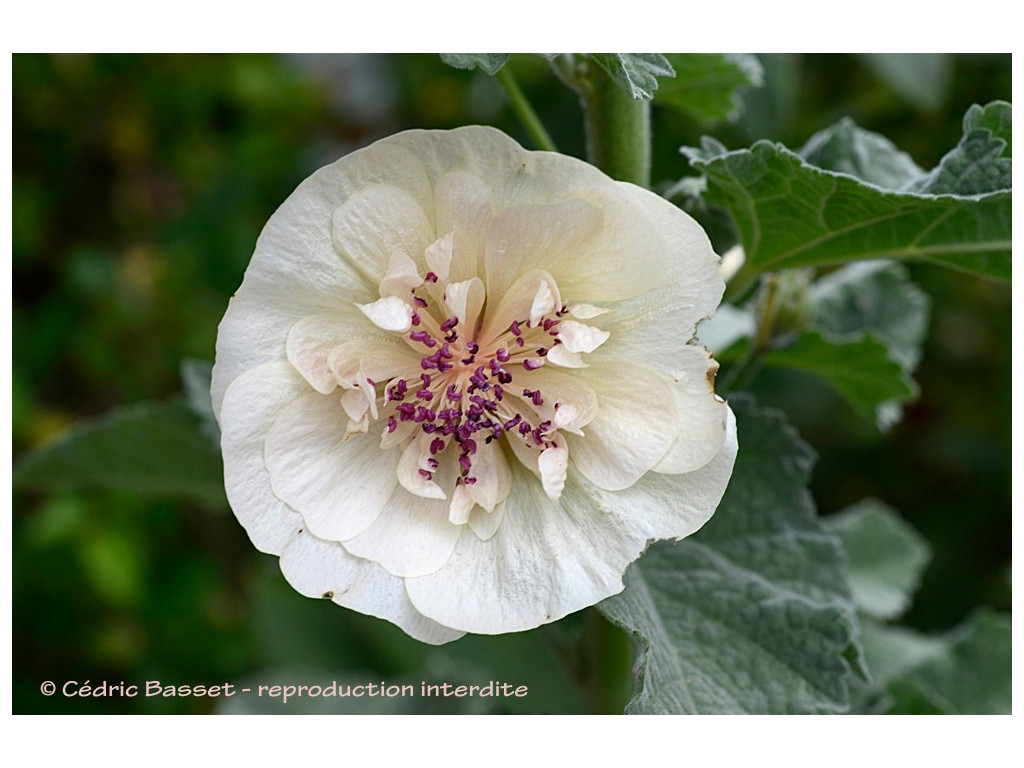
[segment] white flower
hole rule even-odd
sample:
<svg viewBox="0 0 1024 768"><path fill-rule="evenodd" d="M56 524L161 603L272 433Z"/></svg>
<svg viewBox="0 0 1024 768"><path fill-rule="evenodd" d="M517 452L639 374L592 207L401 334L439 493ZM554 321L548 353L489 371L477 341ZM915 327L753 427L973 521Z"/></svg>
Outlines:
<svg viewBox="0 0 1024 768"><path fill-rule="evenodd" d="M621 591L623 572L652 539L687 537L709 519L725 490L736 453L735 426L727 406L712 391L716 363L693 340L696 323L713 312L724 292L718 260L700 226L672 205L639 187L613 181L582 161L552 153L528 152L496 129L470 127L447 132L410 131L382 140L314 173L284 203L264 229L245 277L219 328L212 397L222 430L226 490L235 513L259 550L279 555L283 574L298 591L391 621L425 643L445 643L467 632L493 634L534 628Z"/></svg>

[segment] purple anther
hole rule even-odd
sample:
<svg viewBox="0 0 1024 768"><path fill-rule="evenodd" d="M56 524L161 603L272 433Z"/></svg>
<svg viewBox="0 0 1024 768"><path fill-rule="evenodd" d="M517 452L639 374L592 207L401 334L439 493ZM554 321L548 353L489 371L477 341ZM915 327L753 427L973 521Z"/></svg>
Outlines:
<svg viewBox="0 0 1024 768"><path fill-rule="evenodd" d="M411 324L414 326L419 326L421 323L421 319L419 315L414 311L411 315Z"/></svg>
<svg viewBox="0 0 1024 768"><path fill-rule="evenodd" d="M453 331L444 337L445 341L449 343L454 343L458 338L457 332L453 330Z"/></svg>
<svg viewBox="0 0 1024 768"><path fill-rule="evenodd" d="M469 357L461 360L462 365L472 365L475 361L475 355L470 355Z"/></svg>
<svg viewBox="0 0 1024 768"><path fill-rule="evenodd" d="M422 400L429 401L433 399L433 393L430 389L422 388L416 391L416 397Z"/></svg>
<svg viewBox="0 0 1024 768"><path fill-rule="evenodd" d="M446 396L449 400L454 402L460 400L462 396L462 392L457 392L454 384L449 386L446 392Z"/></svg>
<svg viewBox="0 0 1024 768"><path fill-rule="evenodd" d="M437 275L431 271L426 274L424 281L430 283L436 283L438 279Z"/></svg>
<svg viewBox="0 0 1024 768"><path fill-rule="evenodd" d="M519 321L513 321L510 326L510 330L514 336L519 337L523 334L519 326Z"/></svg>
<svg viewBox="0 0 1024 768"><path fill-rule="evenodd" d="M439 466L439 461L434 458L430 458L427 463L432 471L436 471Z"/></svg>
<svg viewBox="0 0 1024 768"><path fill-rule="evenodd" d="M542 366L542 362L536 361L528 358L523 360L523 366L526 370L530 371L538 369Z"/></svg>
<svg viewBox="0 0 1024 768"><path fill-rule="evenodd" d="M453 364L443 362L439 362L437 368L441 373L445 373L453 368Z"/></svg>
<svg viewBox="0 0 1024 768"><path fill-rule="evenodd" d="M447 359L451 359L453 356L449 348L449 343L443 343L439 351L441 357Z"/></svg>
<svg viewBox="0 0 1024 768"><path fill-rule="evenodd" d="M393 433L397 428L397 421L393 415L389 417L387 424L387 429L389 433Z"/></svg>
<svg viewBox="0 0 1024 768"><path fill-rule="evenodd" d="M474 342L468 342L467 347L468 351L473 355L477 354L479 351L479 345Z"/></svg>
<svg viewBox="0 0 1024 768"><path fill-rule="evenodd" d="M412 419L415 413L415 407L410 403L403 403L396 408L399 415L400 420L405 421Z"/></svg>
<svg viewBox="0 0 1024 768"><path fill-rule="evenodd" d="M461 444L464 449L469 455L474 455L477 450L477 446L475 441L471 439L463 440Z"/></svg>
<svg viewBox="0 0 1024 768"><path fill-rule="evenodd" d="M423 343L429 348L435 347L437 343L435 339L433 339L427 331L421 330L417 330L410 333L410 338L414 341Z"/></svg>
<svg viewBox="0 0 1024 768"><path fill-rule="evenodd" d="M430 451L431 455L435 455L440 452L445 448L445 442L440 438L434 438L430 445Z"/></svg>
<svg viewBox="0 0 1024 768"><path fill-rule="evenodd" d="M517 337L515 340L518 347L523 347L525 343L522 337Z"/></svg>
<svg viewBox="0 0 1024 768"><path fill-rule="evenodd" d="M519 424L518 430L520 434L525 437L527 435L531 432L531 429L529 423L524 421Z"/></svg>
<svg viewBox="0 0 1024 768"><path fill-rule="evenodd" d="M457 325L459 321L457 316L451 316L445 321L440 326L441 331L446 333L452 330Z"/></svg>
<svg viewBox="0 0 1024 768"><path fill-rule="evenodd" d="M560 321L555 319L549 318L544 321L543 325L543 329L545 332L550 331L553 326L557 325Z"/></svg>
<svg viewBox="0 0 1024 768"><path fill-rule="evenodd" d="M501 401L503 397L503 387L499 384L495 384L493 387L493 393L496 400Z"/></svg>
<svg viewBox="0 0 1024 768"><path fill-rule="evenodd" d="M543 445L543 440L539 429L534 429L532 433L532 437L534 441L538 446Z"/></svg>
<svg viewBox="0 0 1024 768"><path fill-rule="evenodd" d="M414 297L414 302L421 308L425 308L428 306L428 302L424 299L420 297Z"/></svg>
<svg viewBox="0 0 1024 768"><path fill-rule="evenodd" d="M542 357L546 356L548 352L547 348L541 347L536 350L537 354Z"/></svg>
<svg viewBox="0 0 1024 768"><path fill-rule="evenodd" d="M502 363L508 362L510 359L510 355L506 349L502 348L497 350L496 355L497 360Z"/></svg>
<svg viewBox="0 0 1024 768"><path fill-rule="evenodd" d="M476 483L477 479L474 477L465 477L464 481L466 485L472 485Z"/></svg>
<svg viewBox="0 0 1024 768"><path fill-rule="evenodd" d="M507 371L503 371L498 375L498 379L501 384L510 384L512 381L512 374Z"/></svg>
<svg viewBox="0 0 1024 768"><path fill-rule="evenodd" d="M506 422L505 422L503 426L506 431L509 431L516 427L522 420L521 414L516 414L513 418Z"/></svg>
<svg viewBox="0 0 1024 768"><path fill-rule="evenodd" d="M472 467L472 463L468 455L464 454L459 458L459 463L467 473Z"/></svg>
<svg viewBox="0 0 1024 768"><path fill-rule="evenodd" d="M539 390L532 392L532 401L534 405L539 406L543 404L543 401L541 396L541 392Z"/></svg>
<svg viewBox="0 0 1024 768"><path fill-rule="evenodd" d="M432 473L423 469L418 470L419 474L427 480L432 480Z"/></svg>
<svg viewBox="0 0 1024 768"><path fill-rule="evenodd" d="M438 368L437 362L434 361L429 358L423 358L420 362L421 367L425 370L436 369Z"/></svg>

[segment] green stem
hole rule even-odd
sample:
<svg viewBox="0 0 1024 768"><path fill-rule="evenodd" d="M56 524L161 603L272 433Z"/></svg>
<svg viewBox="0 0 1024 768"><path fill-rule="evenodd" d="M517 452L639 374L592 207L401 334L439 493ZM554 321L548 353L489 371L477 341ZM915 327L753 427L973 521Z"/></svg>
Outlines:
<svg viewBox="0 0 1024 768"><path fill-rule="evenodd" d="M647 188L650 182L650 117L649 102L645 100L634 100L599 67L591 61L581 79L579 88L583 101L588 147L588 157L591 163L616 180L625 181Z"/></svg>
<svg viewBox="0 0 1024 768"><path fill-rule="evenodd" d="M589 161L614 179L632 183L645 188L649 187L651 142L649 102L631 99L598 65L584 59L579 65L579 77L575 79L583 102ZM588 668L585 680L590 712L597 714L621 713L632 690L632 668L634 651L626 634L606 620L595 608L591 608L588 629Z"/></svg>
<svg viewBox="0 0 1024 768"><path fill-rule="evenodd" d="M514 111L540 150L558 152L557 148L512 75L509 67L505 66L497 73L496 78L504 89Z"/></svg>

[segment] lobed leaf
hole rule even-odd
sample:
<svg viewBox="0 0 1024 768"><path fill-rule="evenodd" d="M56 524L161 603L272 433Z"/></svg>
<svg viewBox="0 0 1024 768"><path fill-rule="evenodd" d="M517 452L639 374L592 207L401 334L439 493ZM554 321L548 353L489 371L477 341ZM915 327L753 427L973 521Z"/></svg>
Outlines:
<svg viewBox="0 0 1024 768"><path fill-rule="evenodd" d="M741 88L761 86L763 79L763 69L755 56L748 54L671 53L665 56L675 72L675 77L661 84L654 98L654 103L687 114L705 125L709 125L737 118L743 109L739 94Z"/></svg>
<svg viewBox="0 0 1024 768"><path fill-rule="evenodd" d="M731 400L738 422L741 447L728 490L715 516L701 531L677 544L657 543L627 572L625 591L598 605L604 614L634 637L638 653L635 665L635 694L627 708L628 713L798 713L839 712L848 707L849 652L856 658L854 609L846 585L840 541L816 520L814 506L806 487L814 454L778 412L757 409L748 398Z"/></svg>
<svg viewBox="0 0 1024 768"><path fill-rule="evenodd" d="M610 77L634 99L651 100L658 87L658 77L673 77L675 72L671 64L663 54L651 53L612 54L608 53L593 53L589 56L606 71Z"/></svg>

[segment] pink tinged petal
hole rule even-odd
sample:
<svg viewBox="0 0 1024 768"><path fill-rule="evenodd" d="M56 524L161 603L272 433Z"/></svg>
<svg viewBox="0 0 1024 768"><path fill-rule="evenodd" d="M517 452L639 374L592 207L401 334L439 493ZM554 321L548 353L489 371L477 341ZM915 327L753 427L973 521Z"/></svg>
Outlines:
<svg viewBox="0 0 1024 768"><path fill-rule="evenodd" d="M358 434L343 442L343 426L348 419L337 397L312 394L298 399L282 411L266 435L265 457L275 494L299 512L314 535L329 540L347 539L365 529L380 513L396 486L397 451L379 451L376 435Z"/></svg>
<svg viewBox="0 0 1024 768"><path fill-rule="evenodd" d="M431 478L423 473L432 475L430 445L433 439L431 435L420 433L402 450L400 459L397 465L397 482L410 493L416 496L429 499L444 500L446 495L442 488Z"/></svg>
<svg viewBox="0 0 1024 768"><path fill-rule="evenodd" d="M410 257L403 252L397 251L392 253L388 271L379 286L380 297L397 296L404 299L409 296L411 292L422 284L423 278L419 275L416 265Z"/></svg>
<svg viewBox="0 0 1024 768"><path fill-rule="evenodd" d="M476 326L477 319L484 303L484 286L480 279L475 277L466 281L448 284L445 289L444 296L445 303L452 315L457 317L467 333L472 333Z"/></svg>
<svg viewBox="0 0 1024 768"><path fill-rule="evenodd" d="M409 494L402 488L397 488L380 515L364 532L342 543L351 554L377 563L395 576L414 577L433 573L447 561L463 528L448 521L448 502Z"/></svg>
<svg viewBox="0 0 1024 768"><path fill-rule="evenodd" d="M453 232L449 233L428 246L425 252L425 259L428 270L433 272L441 282L448 281L453 252Z"/></svg>
<svg viewBox="0 0 1024 768"><path fill-rule="evenodd" d="M666 453L678 434L679 428L671 384L666 378L649 369L641 367L604 363L588 368L587 382L596 392L598 403L597 413L587 427L585 437L566 436L575 465L586 478L605 490L619 490L630 486L653 467Z"/></svg>
<svg viewBox="0 0 1024 768"><path fill-rule="evenodd" d="M646 539L627 532L620 521L605 514L594 514L593 503L570 478L558 502L549 499L538 482L523 482L518 477L503 508L505 516L493 537L486 541L464 531L446 565L431 575L406 580L407 593L416 609L444 625L474 633L495 634L531 629L593 604L622 590L622 573L646 546Z"/></svg>
<svg viewBox="0 0 1024 768"><path fill-rule="evenodd" d="M558 287L551 275L540 269L528 272L517 279L506 292L500 295L500 301L490 305L484 321L480 336L480 345L487 346L495 339L508 331L513 322L522 322L530 318L538 294L543 296L549 293L555 300L559 295Z"/></svg>
<svg viewBox="0 0 1024 768"><path fill-rule="evenodd" d="M709 520L721 501L731 476L738 449L736 419L728 407L724 443L716 455L703 466L692 472L675 475L648 473L630 488L612 493L591 486L586 490L594 498L599 512L617 517L635 535L649 539L679 539L694 533Z"/></svg>
<svg viewBox="0 0 1024 768"><path fill-rule="evenodd" d="M505 500L509 493L511 484L508 465L498 442L487 444L482 442L473 456L470 476L476 478L476 482L467 486L470 498L487 512L492 512L497 504Z"/></svg>
<svg viewBox="0 0 1024 768"><path fill-rule="evenodd" d="M279 362L262 365L244 373L233 382L225 394L220 416L222 453L224 458L225 490L233 511L256 547L263 552L280 554L293 532L303 525L300 515L274 494L264 458L264 445L267 432L278 416L291 403L309 393L309 385L289 363Z"/></svg>
<svg viewBox="0 0 1024 768"><path fill-rule="evenodd" d="M567 447L555 445L542 451L538 459L538 466L544 491L551 500L559 500L565 485L569 458Z"/></svg>
<svg viewBox="0 0 1024 768"><path fill-rule="evenodd" d="M357 304L358 309L379 328L390 331L401 332L408 331L412 325L412 311L405 299L395 296L389 296L368 304Z"/></svg>
<svg viewBox="0 0 1024 768"><path fill-rule="evenodd" d="M334 246L339 254L372 284L377 285L384 279L395 255L400 254L410 257L419 256L434 239L431 226L423 209L406 191L395 186L377 185L358 190L351 195L334 211L332 219L332 233Z"/></svg>
<svg viewBox="0 0 1024 768"><path fill-rule="evenodd" d="M654 467L654 471L672 474L690 472L702 466L718 453L726 437L726 418L729 410L725 402L713 394L714 376L718 369L718 364L704 347L686 346L675 362L680 366L673 378L673 391L679 431L675 441L666 454Z"/></svg>
<svg viewBox="0 0 1024 768"><path fill-rule="evenodd" d="M568 352L585 353L591 353L609 339L610 333L595 327L569 320L562 320L558 327L558 338L562 340L562 344Z"/></svg>
<svg viewBox="0 0 1024 768"><path fill-rule="evenodd" d="M332 600L336 604L389 621L420 642L438 645L457 639L464 633L443 626L425 617L414 608L406 595L403 580L388 573L380 565L351 556L339 543L320 540L304 529L294 534L281 556L280 567L286 579L297 592L308 597Z"/></svg>

